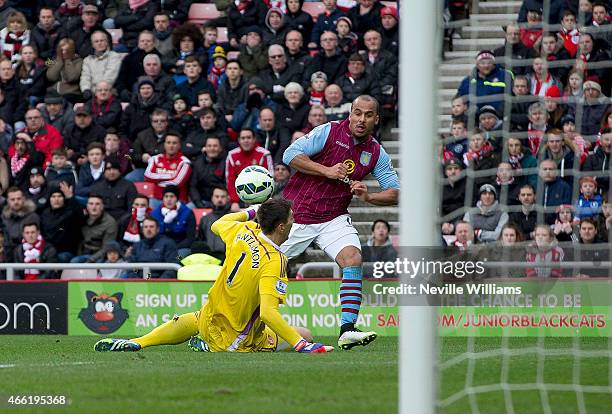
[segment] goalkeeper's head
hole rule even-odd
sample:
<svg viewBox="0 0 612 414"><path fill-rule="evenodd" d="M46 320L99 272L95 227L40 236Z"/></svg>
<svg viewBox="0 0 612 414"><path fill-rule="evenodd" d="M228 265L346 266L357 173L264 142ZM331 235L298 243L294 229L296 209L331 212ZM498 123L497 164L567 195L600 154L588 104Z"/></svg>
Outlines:
<svg viewBox="0 0 612 414"><path fill-rule="evenodd" d="M266 201L260 206L257 212L257 220L264 234L275 243L280 246L283 242L287 240L293 223L293 214L290 202L282 198L274 198Z"/></svg>

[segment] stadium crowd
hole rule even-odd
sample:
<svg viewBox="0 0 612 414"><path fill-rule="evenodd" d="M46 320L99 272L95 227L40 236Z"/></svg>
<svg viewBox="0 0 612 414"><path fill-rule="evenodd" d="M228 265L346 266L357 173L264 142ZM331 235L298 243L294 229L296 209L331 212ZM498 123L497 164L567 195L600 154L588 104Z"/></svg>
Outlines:
<svg viewBox="0 0 612 414"><path fill-rule="evenodd" d="M444 174L441 233L447 244L465 252L473 247L492 259L535 263L570 261L609 261L612 224L612 211L610 187L610 151L612 147L612 106L610 101L612 82L612 2L597 0L524 0L516 21L504 25L505 43L493 50L482 50L477 54L474 68L459 85L451 106L452 116L449 136L444 136L440 151ZM553 266L511 270L513 276L559 277L564 276L609 276L608 269L558 269ZM544 11L544 2L551 7Z"/></svg>
<svg viewBox="0 0 612 414"><path fill-rule="evenodd" d="M242 208L233 184L240 171L250 165L262 165L274 174L278 195L292 172L281 156L290 143L324 122L347 118L352 100L360 94L374 95L381 104L382 130L395 122L398 74L398 13L396 3L365 0L323 0L320 13L312 15L304 11L304 0L218 0L214 3L221 16L196 22L189 13L193 3L185 0L0 1L0 184L2 237L0 261L22 263L83 262L175 262L197 250L223 260L224 244L209 228L216 217ZM18 276L28 280L59 277L59 273L27 269ZM141 277L135 273L101 272L104 277ZM175 271L153 272L152 277L176 277ZM385 226L387 239L378 235L373 245L388 243L388 222ZM202 209L209 213L201 221Z"/></svg>

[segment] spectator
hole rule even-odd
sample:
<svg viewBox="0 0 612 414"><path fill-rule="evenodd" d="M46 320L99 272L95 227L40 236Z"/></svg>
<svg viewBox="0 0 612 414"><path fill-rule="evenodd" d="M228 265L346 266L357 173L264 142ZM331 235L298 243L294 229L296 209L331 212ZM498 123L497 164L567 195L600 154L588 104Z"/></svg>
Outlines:
<svg viewBox="0 0 612 414"><path fill-rule="evenodd" d="M126 259L132 263L145 263L149 262L168 263L176 263L177 259L177 251L176 244L170 239L159 232L159 224L157 220L149 216L144 219L142 226L143 238L139 241L134 243L133 247L126 252ZM164 271L151 271L151 275L145 275L145 277L158 278L176 278L176 271L172 270ZM134 271L127 273L126 278L139 278L138 272Z"/></svg>
<svg viewBox="0 0 612 414"><path fill-rule="evenodd" d="M610 106L608 99L604 96L602 96L601 87L599 83L590 80L583 83L584 97L584 101L582 104L582 120L579 132L584 136L596 135L599 131L601 119ZM579 111L577 105L571 105L569 113L575 117Z"/></svg>
<svg viewBox="0 0 612 414"><path fill-rule="evenodd" d="M104 161L105 153L104 146L98 142L91 142L87 148L87 161L80 166L78 182L76 189L76 197L81 205L85 206L93 185L103 179L105 167Z"/></svg>
<svg viewBox="0 0 612 414"><path fill-rule="evenodd" d="M610 205L608 201L604 199L601 210L601 212L595 219L597 225L598 231L598 237L602 242L607 243L612 240L611 236L612 226L612 205Z"/></svg>
<svg viewBox="0 0 612 414"><path fill-rule="evenodd" d="M74 123L67 128L63 133L64 137L64 142L66 147L69 160L79 165L84 164L87 160L86 152L89 145L95 142L102 143L106 134L105 128L94 123L92 116L86 108L82 106L77 109L75 114Z"/></svg>
<svg viewBox="0 0 612 414"><path fill-rule="evenodd" d="M7 0L0 0L0 27L4 28L5 27L7 26L7 22L8 16L16 11L15 9L11 7L7 4Z"/></svg>
<svg viewBox="0 0 612 414"><path fill-rule="evenodd" d="M225 51L222 46L217 46L214 53L212 55L213 62L209 69L208 76L208 80L213 86L215 91L217 91L220 83L224 81L226 77L225 75L227 62L227 57Z"/></svg>
<svg viewBox="0 0 612 414"><path fill-rule="evenodd" d="M186 99L188 107L191 107L197 105L197 94L201 91L206 90L210 92L213 97L215 96L214 86L206 79L206 76L202 76L202 68L200 62L195 57L191 56L185 59L184 69L184 73L187 78L185 82L181 83L177 88L177 93L184 97Z"/></svg>
<svg viewBox="0 0 612 414"><path fill-rule="evenodd" d="M579 246L576 246L573 260L595 263L607 262L609 259L609 249L606 247L598 247L597 244L601 244L601 240L598 239L597 223L591 218L584 218L580 223L579 232L580 236L578 242ZM609 277L609 271L600 267L594 268L578 269L578 277Z"/></svg>
<svg viewBox="0 0 612 414"><path fill-rule="evenodd" d="M284 49L278 44L274 44L268 47L268 61L270 65L269 69L262 71L259 75L265 86L264 92L277 102L283 102L285 86L290 82L301 82L301 72L297 71L301 68L299 66L291 67L288 65L286 55Z"/></svg>
<svg viewBox="0 0 612 414"><path fill-rule="evenodd" d="M500 149L502 145L501 141L502 139L501 132L503 123L494 107L490 105L483 105L478 112L478 120L479 124L478 126L482 131L486 139L493 144L496 150Z"/></svg>
<svg viewBox="0 0 612 414"><path fill-rule="evenodd" d="M537 99L532 97L531 96L529 90L529 79L523 75L519 75L514 78L512 90L514 98L512 100L511 112L510 119L511 123L510 127L511 131L527 131L529 122L528 114L529 106Z"/></svg>
<svg viewBox="0 0 612 414"><path fill-rule="evenodd" d="M153 17L158 17L160 12L166 13L166 14L172 22L173 26L176 25L181 24L187 19L188 15L189 9L191 2L184 0L166 0L160 3L161 9Z"/></svg>
<svg viewBox="0 0 612 414"><path fill-rule="evenodd" d="M222 143L222 147L225 147L227 140L225 132L222 128L219 128L217 116L213 110L209 108L205 108L198 111L197 115L199 122L197 126L188 136L185 142L184 149L184 154L192 160L204 153L205 142L208 137L216 137L220 139Z"/></svg>
<svg viewBox="0 0 612 414"><path fill-rule="evenodd" d="M450 245L460 252L468 251L474 243L474 231L471 224L467 222L463 221L459 221L455 227L455 240Z"/></svg>
<svg viewBox="0 0 612 414"><path fill-rule="evenodd" d="M325 109L320 105L312 105L308 114L307 122L303 130L307 133L318 126L322 125L328 121L325 114Z"/></svg>
<svg viewBox="0 0 612 414"><path fill-rule="evenodd" d="M555 88L560 97L560 92L562 89L562 84L556 79L552 75L548 70L548 62L542 58L536 57L533 61L531 74L527 75L530 82L530 91L533 96L538 96L543 97L547 95L547 91Z"/></svg>
<svg viewBox="0 0 612 414"><path fill-rule="evenodd" d="M117 230L117 224L114 218L104 211L103 199L99 196L91 194L88 199L86 209L86 216L84 222L81 226L81 241L78 248L78 255L71 259L71 263L82 263L86 262L93 263L103 258L104 251L103 247L105 243L116 238Z"/></svg>
<svg viewBox="0 0 612 414"><path fill-rule="evenodd" d="M94 94L90 100L84 105L84 110L90 114L95 124L103 128L117 128L119 125L122 112L121 103L113 93L112 85L106 81L100 81L95 86Z"/></svg>
<svg viewBox="0 0 612 414"><path fill-rule="evenodd" d="M316 56L314 56L308 68L304 71L303 80L304 84L309 81L313 73L320 71L324 72L328 79L336 79L346 73L347 67L347 58L343 55L338 47L338 38L334 31L326 31L320 36L321 50Z"/></svg>
<svg viewBox="0 0 612 414"><path fill-rule="evenodd" d="M366 72L365 58L361 55L356 53L349 57L348 64L348 71L335 81L335 82L342 90L345 101L351 102L361 95L369 95L374 97L380 102L382 102L382 97L380 85L375 74Z"/></svg>
<svg viewBox="0 0 612 414"><path fill-rule="evenodd" d="M445 217L445 221L442 225L442 230L443 234L453 234L455 227L454 222L458 221L461 216L457 216L457 210L465 208L466 192L466 180L462 173L463 165L457 158L453 158L446 161L444 165L444 170L446 177L443 189L442 198L442 205L441 214ZM447 216L454 215L451 217Z"/></svg>
<svg viewBox="0 0 612 414"><path fill-rule="evenodd" d="M575 121L573 115L567 114L561 119L561 123L563 131L563 137L564 141L566 140L570 143L570 147L576 148L576 155L580 157L580 165L582 165L586 159L588 155L591 143L587 141L575 131Z"/></svg>
<svg viewBox="0 0 612 414"><path fill-rule="evenodd" d="M53 245L45 240L40 233L39 223L24 223L22 235L23 237L21 244L18 245L15 251L14 260L15 263L57 263L57 253ZM57 274L53 270L43 271L36 269L24 269L21 279L26 280L49 279L57 278Z"/></svg>
<svg viewBox="0 0 612 414"><path fill-rule="evenodd" d="M3 56L7 58L15 65L21 60L21 51L22 47L30 43L30 33L25 16L20 12L16 11L8 15L7 24L0 32L0 51L2 52Z"/></svg>
<svg viewBox="0 0 612 414"><path fill-rule="evenodd" d="M247 0L240 0L230 5L227 13L228 25L228 33L231 47L235 49L240 45L244 45L248 40L244 37L249 35L249 28L255 26L263 27L267 9L264 2Z"/></svg>
<svg viewBox="0 0 612 414"><path fill-rule="evenodd" d="M31 168L41 166L44 162L44 154L35 150L33 142L27 142L23 135L14 137L14 143L8 148L8 158L10 166L10 178L12 185L22 188L24 185L28 185L29 173Z"/></svg>
<svg viewBox="0 0 612 414"><path fill-rule="evenodd" d="M262 166L267 169L273 174L273 165L272 158L269 152L258 145L254 131L250 129L242 129L238 139L239 146L228 153L225 170L227 187L232 205L232 211L239 211L240 208L239 203L240 201L235 189L235 181L240 172L249 165L257 165Z"/></svg>
<svg viewBox="0 0 612 414"><path fill-rule="evenodd" d="M276 116L273 110L267 107L263 107L259 113L258 128L256 132L258 143L259 145L270 152L275 162L275 164L281 161L284 152L290 143L290 138L289 131L285 128L279 128L276 123Z"/></svg>
<svg viewBox="0 0 612 414"><path fill-rule="evenodd" d="M201 32L194 24L186 23L173 30L172 37L173 48L172 53L164 56L163 66L168 71L174 73L174 75L177 86L185 81L184 70L185 61L189 57L194 57L201 64L205 57L201 54L201 49L203 41Z"/></svg>
<svg viewBox="0 0 612 414"><path fill-rule="evenodd" d="M228 123L232 121L234 110L240 103L246 100L247 94L247 83L243 75L243 71L240 62L237 60L229 60L226 66L225 77L217 89L217 93L219 108L225 114L225 118Z"/></svg>
<svg viewBox="0 0 612 414"><path fill-rule="evenodd" d="M147 196L138 193L133 200L129 212L125 213L118 223L118 230L117 239L124 248L126 249L142 239L143 235L142 229L144 220L152 211L149 207L149 200Z"/></svg>
<svg viewBox="0 0 612 414"><path fill-rule="evenodd" d="M163 153L164 141L169 129L169 120L167 111L160 109L155 109L151 116L150 127L138 133L137 137L133 145L133 149L131 157L136 169L128 175L128 179L132 181L144 181L144 170L148 164L149 159L153 156Z"/></svg>
<svg viewBox="0 0 612 414"><path fill-rule="evenodd" d="M309 38L312 32L314 25L312 17L307 13L302 10L304 0L286 0L285 26L287 31L286 42L292 30L301 34L301 41L305 38Z"/></svg>
<svg viewBox="0 0 612 414"><path fill-rule="evenodd" d="M593 177L585 176L579 180L580 192L576 205L576 217L581 220L585 218L595 218L601 211L601 207L603 203L603 199L601 195L597 193L597 183Z"/></svg>
<svg viewBox="0 0 612 414"><path fill-rule="evenodd" d="M494 106L499 113L503 113L503 104L502 100L484 103L479 102L478 98L493 95L503 95L511 84L511 74L505 70L499 65L497 65L494 55L489 50L484 50L478 53L476 60L476 67L472 70L471 74L463 79L457 91L457 96L467 96L471 104L475 105L479 108L484 105L489 104ZM498 81L493 82L494 78Z"/></svg>
<svg viewBox="0 0 612 414"><path fill-rule="evenodd" d="M546 278L553 277L562 277L562 270L559 268L552 268L551 264L562 262L564 258L564 253L562 249L557 246L557 241L550 227L546 225L541 224L536 227L534 234L534 241L527 246L526 262L534 263L534 268L526 268L526 277Z"/></svg>
<svg viewBox="0 0 612 414"><path fill-rule="evenodd" d="M529 150L525 149L520 139L513 137L509 137L506 140L506 146L508 153L508 161L512 167L515 177L520 177L521 182L524 184L528 184L535 188L538 182L538 174L529 170L535 170L539 164Z"/></svg>
<svg viewBox="0 0 612 414"><path fill-rule="evenodd" d="M26 129L21 131L17 132L16 136L22 137L27 142L33 142L35 149L45 155L45 167L51 160L51 152L55 149L62 148L64 144L64 141L59 131L49 124L46 123L38 109L31 109L26 112L25 121L26 119Z"/></svg>
<svg viewBox="0 0 612 414"><path fill-rule="evenodd" d="M324 100L325 104L325 110L326 118L330 121L334 121L343 120L347 118L350 112L351 102L345 102L341 88L335 84L331 84L325 88L325 96Z"/></svg>
<svg viewBox="0 0 612 414"><path fill-rule="evenodd" d="M451 122L455 120L462 120L467 128L469 123L468 118L467 114L468 110L467 99L461 96L455 96L451 102Z"/></svg>
<svg viewBox="0 0 612 414"><path fill-rule="evenodd" d="M29 176L28 185L22 188L25 196L29 199L33 201L36 207L36 212L40 213L45 206L49 195L48 190L47 182L40 167L35 167L30 169Z"/></svg>
<svg viewBox="0 0 612 414"><path fill-rule="evenodd" d="M132 85L136 84L139 77L145 75L144 65L143 61L146 55L151 54L162 56L155 47L154 34L148 30L144 30L138 34L137 48L123 58L116 83L117 90L121 92L119 95L122 101L129 102L132 96ZM161 71L161 62L159 68Z"/></svg>
<svg viewBox="0 0 612 414"><path fill-rule="evenodd" d="M543 34L541 39L540 54L542 58L549 64L549 71L553 77L564 83L567 82L567 78L569 70L568 65L562 64L564 60L568 62L571 58L569 54L565 48L563 48L561 42L557 42L558 39L555 33L548 32Z"/></svg>
<svg viewBox="0 0 612 414"><path fill-rule="evenodd" d="M462 159L465 154L469 149L467 135L467 129L464 121L460 119L456 119L451 122L451 135L445 139L445 144L443 150L443 160L445 161L453 158Z"/></svg>
<svg viewBox="0 0 612 414"><path fill-rule="evenodd" d="M480 200L476 203L476 208L466 212L463 220L471 224L474 229L474 233L477 240L484 243L488 243L496 241L500 234L502 227L508 222L508 214L501 209L497 200L498 195L494 187L489 184L485 184L479 188L479 196Z"/></svg>
<svg viewBox="0 0 612 414"><path fill-rule="evenodd" d="M45 240L53 245L57 252L58 262L63 263L69 262L76 253L77 246L81 236L79 224L83 221L82 207L77 202L74 196L72 187L60 182L60 186L51 188L47 207L43 210L40 216L41 228L41 233Z"/></svg>
<svg viewBox="0 0 612 414"><path fill-rule="evenodd" d="M298 83L294 82L290 82L286 86L284 90L285 101L278 111L279 125L282 128L286 128L291 132L302 129L305 126L310 108L308 104L308 98L304 93L302 86Z"/></svg>
<svg viewBox="0 0 612 414"><path fill-rule="evenodd" d="M578 50L580 34L576 26L576 17L574 13L570 10L565 10L561 17L561 28L557 35L563 40L563 46L567 51L572 59L576 56Z"/></svg>
<svg viewBox="0 0 612 414"><path fill-rule="evenodd" d="M310 36L310 42L308 45L308 49L316 49L320 42L320 38L324 32L334 32L336 28L338 18L345 15L342 11L337 8L337 0L324 0L323 4L325 8L324 12L318 16L312 32Z"/></svg>
<svg viewBox="0 0 612 414"><path fill-rule="evenodd" d="M528 11L527 16L527 25L520 28L520 33L521 43L526 47L532 49L540 40L543 33L542 22L542 15L543 11L542 8L536 8Z"/></svg>
<svg viewBox="0 0 612 414"><path fill-rule="evenodd" d="M397 92L398 76L398 58L389 51L382 48L382 37L378 31L371 30L365 33L364 38L365 45L367 49L367 65L366 69L376 76L381 89L381 106L384 108L388 107L395 108Z"/></svg>
<svg viewBox="0 0 612 414"><path fill-rule="evenodd" d="M131 158L129 154L130 148L126 140L121 140L115 129L109 128L105 137L104 140L105 157L108 158L112 157L119 160L122 175L125 175L132 170Z"/></svg>
<svg viewBox="0 0 612 414"><path fill-rule="evenodd" d="M399 56L399 15L396 8L391 6L381 8L381 27L380 32L382 36L382 49L390 51L394 56Z"/></svg>
<svg viewBox="0 0 612 414"><path fill-rule="evenodd" d="M192 203L198 208L211 208L213 205L211 200L215 188L221 187L225 187L225 155L221 141L218 137L208 136L203 149L203 154L194 160L192 174L190 180L189 195Z"/></svg>
<svg viewBox="0 0 612 414"><path fill-rule="evenodd" d="M164 146L164 152L149 158L147 168L144 175L146 181L151 182L155 184L154 193L154 199L151 200L151 207L156 208L160 203L162 196L162 191L165 187L170 185L177 186L180 192L179 197L180 201L187 202L188 198L188 185L191 172L191 161L181 153L181 137L175 132L169 131L165 137Z"/></svg>
<svg viewBox="0 0 612 414"><path fill-rule="evenodd" d="M68 36L74 41L77 54L82 57L88 57L95 49L92 50L92 40L91 36L94 32L99 31L107 36L107 33L103 27L99 24L99 14L97 6L94 4L86 4L83 8L83 12L81 16L81 22L77 22L75 21L73 25L63 28L64 30L61 36ZM110 35L108 35L107 42L110 42Z"/></svg>
<svg viewBox="0 0 612 414"><path fill-rule="evenodd" d="M103 31L98 30L91 33L91 41L93 48L93 53L84 58L82 68L80 83L80 89L85 99L91 98L93 88L101 81L106 81L113 86L118 76L121 64L122 58L120 54L110 49L109 37L107 33Z"/></svg>
<svg viewBox="0 0 612 414"><path fill-rule="evenodd" d="M164 58L171 54L174 47L172 43L172 29L170 26L170 19L168 13L163 11L158 11L153 18L153 24L154 26L153 33L155 37L155 47Z"/></svg>
<svg viewBox="0 0 612 414"><path fill-rule="evenodd" d="M65 129L69 129L74 122L74 117L75 115L71 105L58 93L53 90L49 90L45 96L43 104L39 108L45 122L55 127L58 131L62 131Z"/></svg>
<svg viewBox="0 0 612 414"><path fill-rule="evenodd" d="M385 219L376 219L373 223L371 228L372 232L363 246L362 244L362 258L363 262L394 262L397 257L397 252L394 247L389 236L391 229L390 225Z"/></svg>
<svg viewBox="0 0 612 414"><path fill-rule="evenodd" d="M609 14L609 10L610 4L606 4L605 2L597 2L593 4L593 14L591 32L596 40L600 39L605 42L612 47L612 31L610 27L611 21L612 20Z"/></svg>
<svg viewBox="0 0 612 414"><path fill-rule="evenodd" d="M501 262L507 262L522 263L525 259L525 250L522 242L524 239L518 228L513 224L509 223L503 226L499 237L496 243L491 244L478 254L484 261ZM503 278L518 277L524 276L524 269L520 268L505 267L501 268L487 268L486 277L499 277Z"/></svg>
<svg viewBox="0 0 612 414"><path fill-rule="evenodd" d="M49 88L56 91L68 101L73 103L82 98L80 87L80 79L82 70L83 60L75 51L75 41L69 38L64 38L59 41L55 57L55 60L49 60L46 62L47 66L46 76L48 81L54 84Z"/></svg>
<svg viewBox="0 0 612 414"><path fill-rule="evenodd" d="M268 61L266 49L262 39L262 33L260 28L256 26L252 26L247 28L246 27L245 41L240 43L238 60L244 72L244 76L249 79L268 67Z"/></svg>
<svg viewBox="0 0 612 414"><path fill-rule="evenodd" d="M534 232L537 221L537 214L535 200L535 188L529 184L525 184L520 187L518 198L521 205L521 211L510 212L508 222L516 226L520 231L525 240L533 240Z"/></svg>
<svg viewBox="0 0 612 414"><path fill-rule="evenodd" d="M348 11L347 16L353 23L354 30L357 34L362 35L371 30L380 31L381 27L381 23L380 18L382 10L384 7L378 0L357 0L357 4Z"/></svg>
<svg viewBox="0 0 612 414"><path fill-rule="evenodd" d="M25 223L40 223L39 217L35 212L36 207L33 201L26 199L23 191L16 187L10 187L6 193L6 204L2 211L2 219L4 227L4 250L6 257L13 257L14 249L21 243L22 237L22 230Z"/></svg>
<svg viewBox="0 0 612 414"><path fill-rule="evenodd" d="M21 60L16 67L16 74L21 86L30 105L34 106L42 100L46 89L46 67L44 61L38 58L38 54L34 45L24 45L21 50Z"/></svg>
<svg viewBox="0 0 612 414"><path fill-rule="evenodd" d="M117 159L111 158L105 161L105 166L103 174L103 178L97 181L92 184L90 192L99 196L103 199L104 207L105 211L113 217L118 222L132 204L133 199L138 195L134 184L121 176L120 164Z"/></svg>
<svg viewBox="0 0 612 414"><path fill-rule="evenodd" d="M539 169L539 176L542 181L542 186L537 188L540 193L538 195L538 204L545 208L545 212L549 213L547 216L547 222L551 222L550 207L555 207L564 204L571 204L572 193L571 188L565 181L558 177L558 173L556 167L556 163L552 160L544 160L540 162Z"/></svg>
<svg viewBox="0 0 612 414"><path fill-rule="evenodd" d="M122 43L126 45L129 50L133 49L137 44L139 33L145 30L153 30L153 17L159 9L158 3L148 0L139 0L130 2L128 7L120 9L119 13L114 19L114 27L122 29L123 33L122 38Z"/></svg>
<svg viewBox="0 0 612 414"><path fill-rule="evenodd" d="M577 230L578 231L576 226L579 222L579 219L575 218L573 206L569 205L560 205L555 209L556 217L554 223L551 227L558 242L570 242L577 243L579 242Z"/></svg>
<svg viewBox="0 0 612 414"><path fill-rule="evenodd" d="M56 11L56 15L57 19L62 26L65 27L73 25L75 22L79 21L82 14L84 5L80 0L67 0L62 3Z"/></svg>
<svg viewBox="0 0 612 414"><path fill-rule="evenodd" d="M266 46L275 45L282 45L287 29L285 23L285 19L283 11L276 7L271 7L267 12L264 23L265 23L263 34L263 41Z"/></svg>
<svg viewBox="0 0 612 414"><path fill-rule="evenodd" d="M101 263L125 263L125 260L123 260L121 252L121 248L118 242L114 241L110 241L104 244L104 258ZM99 269L98 277L104 279L119 278L124 271L120 269Z"/></svg>
<svg viewBox="0 0 612 414"><path fill-rule="evenodd" d="M57 46L60 39L60 29L63 25L58 21L56 20L53 14L53 9L50 7L44 6L39 9L38 22L33 28L31 32L31 40L38 50L40 58L45 60L55 58Z"/></svg>
<svg viewBox="0 0 612 414"><path fill-rule="evenodd" d="M303 40L306 35L297 30L290 30L285 37L285 46L288 65L300 72L302 78L305 70L310 64L312 57L304 49L304 44ZM294 1L296 0L289 0Z"/></svg>
<svg viewBox="0 0 612 414"><path fill-rule="evenodd" d="M539 151L541 142L544 137L545 133L549 129L548 120L549 115L544 105L538 101L529 106L528 115L529 123L527 129L528 134L527 137L527 141L532 154L537 155Z"/></svg>
<svg viewBox="0 0 612 414"><path fill-rule="evenodd" d="M44 174L46 179L50 186L55 185L59 185L59 182L65 182L71 186L76 187L77 175L75 167L68 159L66 151L63 148L53 149L50 165L46 169Z"/></svg>
<svg viewBox="0 0 612 414"><path fill-rule="evenodd" d="M252 78L248 83L247 89L248 93L246 101L237 106L232 117L230 125L234 131L239 131L243 128L256 129L260 110L264 107L271 107L275 112L277 107L276 103L266 96L263 90L264 86L260 78Z"/></svg>
<svg viewBox="0 0 612 414"><path fill-rule="evenodd" d="M4 60L0 60L0 90L2 90L4 97L3 102L8 112L6 110L2 119L7 123L12 124L16 121L22 121L27 108L27 102L24 97L24 93L16 76L11 62L7 59Z"/></svg>
<svg viewBox="0 0 612 414"><path fill-rule="evenodd" d="M160 229L160 233L172 239L176 244L178 251L178 255L185 257L191 254L190 247L195 239L196 226L195 217L191 209L179 201L179 188L173 185L164 187L163 192L162 204L161 204L151 212L151 216L158 221Z"/></svg>
<svg viewBox="0 0 612 414"><path fill-rule="evenodd" d="M553 127L546 135L546 142L541 146L539 159L549 159L555 161L559 176L565 180L569 185L573 185L573 174L575 154L577 149L572 141L563 139L563 132Z"/></svg>
<svg viewBox="0 0 612 414"><path fill-rule="evenodd" d="M495 188L499 198L501 205L510 206L519 204L519 199L518 199L520 188L520 183L513 175L513 169L509 162L502 162L498 164L495 184Z"/></svg>
<svg viewBox="0 0 612 414"><path fill-rule="evenodd" d="M599 141L599 145L595 149L592 154L588 155L582 167L582 171L589 172L593 172L592 176L595 176L599 188L605 192L609 192L610 184L609 176L610 168L610 151L612 147L612 131L609 127L602 131Z"/></svg>
<svg viewBox="0 0 612 414"><path fill-rule="evenodd" d="M225 260L225 244L221 238L211 230L212 224L219 219L230 212L230 206L228 192L224 187L215 187L212 192L211 200L210 200L213 211L202 217L198 229L198 235L197 239L205 243L209 254L223 261Z"/></svg>
<svg viewBox="0 0 612 414"><path fill-rule="evenodd" d="M478 171L491 170L496 168L500 161L498 154L494 151L494 147L484 137L484 135L480 129L475 129L469 139L469 149L464 155L463 159L465 166L475 172ZM474 178L473 182L474 188L480 188L483 184L493 182L493 176L481 176Z"/></svg>
<svg viewBox="0 0 612 414"><path fill-rule="evenodd" d="M560 91L556 88L549 88L545 95L544 100L544 105L548 113L549 123L552 127L559 129L561 128L561 119L566 115L567 109L565 105L561 103L560 95Z"/></svg>
<svg viewBox="0 0 612 414"><path fill-rule="evenodd" d="M286 164L281 161L274 166L274 188L273 197L282 197L282 193L284 188L288 182L291 175L291 168Z"/></svg>
<svg viewBox="0 0 612 414"><path fill-rule="evenodd" d="M160 108L165 109L166 103L164 99L155 91L153 81L148 78L144 78L138 82L138 93L132 99L132 100L122 113L120 123L120 133L131 142L134 142L140 132L147 129L150 125L151 121L151 117L155 110Z"/></svg>
<svg viewBox="0 0 612 414"><path fill-rule="evenodd" d="M527 71L527 67L523 66L515 65L509 62L509 64L505 64L506 57L513 59L522 60L531 59L536 56L535 50L530 47L525 46L521 41L521 30L517 24L509 24L504 27L505 35L505 44L494 50L493 53L499 63L502 64L516 74L525 74Z"/></svg>

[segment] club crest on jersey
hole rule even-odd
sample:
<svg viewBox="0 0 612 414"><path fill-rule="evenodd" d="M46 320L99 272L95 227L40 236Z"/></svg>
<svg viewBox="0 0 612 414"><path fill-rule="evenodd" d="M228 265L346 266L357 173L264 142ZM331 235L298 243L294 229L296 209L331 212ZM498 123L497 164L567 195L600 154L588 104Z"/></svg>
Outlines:
<svg viewBox="0 0 612 414"><path fill-rule="evenodd" d="M279 294L286 294L287 290L287 283L284 282L280 280L277 280L276 285L276 289Z"/></svg>
<svg viewBox="0 0 612 414"><path fill-rule="evenodd" d="M372 156L371 152L363 151L362 152L360 156L360 164L363 166L368 166L371 160Z"/></svg>
<svg viewBox="0 0 612 414"><path fill-rule="evenodd" d="M355 168L355 163L354 161L350 159L347 159L343 161L343 163L347 168L347 174L351 174L354 172Z"/></svg>

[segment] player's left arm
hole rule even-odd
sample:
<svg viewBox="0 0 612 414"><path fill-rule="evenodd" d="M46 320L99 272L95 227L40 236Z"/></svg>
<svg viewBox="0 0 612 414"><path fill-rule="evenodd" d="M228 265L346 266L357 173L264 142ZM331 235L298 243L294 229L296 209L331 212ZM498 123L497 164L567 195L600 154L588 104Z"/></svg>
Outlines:
<svg viewBox="0 0 612 414"><path fill-rule="evenodd" d="M282 317L279 310L280 300L278 297L270 294L260 294L260 318L265 324L267 326L289 344L294 347L300 342L302 338Z"/></svg>
<svg viewBox="0 0 612 414"><path fill-rule="evenodd" d="M380 154L377 163L372 172L372 174L378 181L382 191L375 193L368 192L367 186L362 181L353 181L351 184L351 191L362 200L371 204L381 206L395 205L398 203L400 186L398 176L392 165L391 159L382 146L380 146Z"/></svg>

